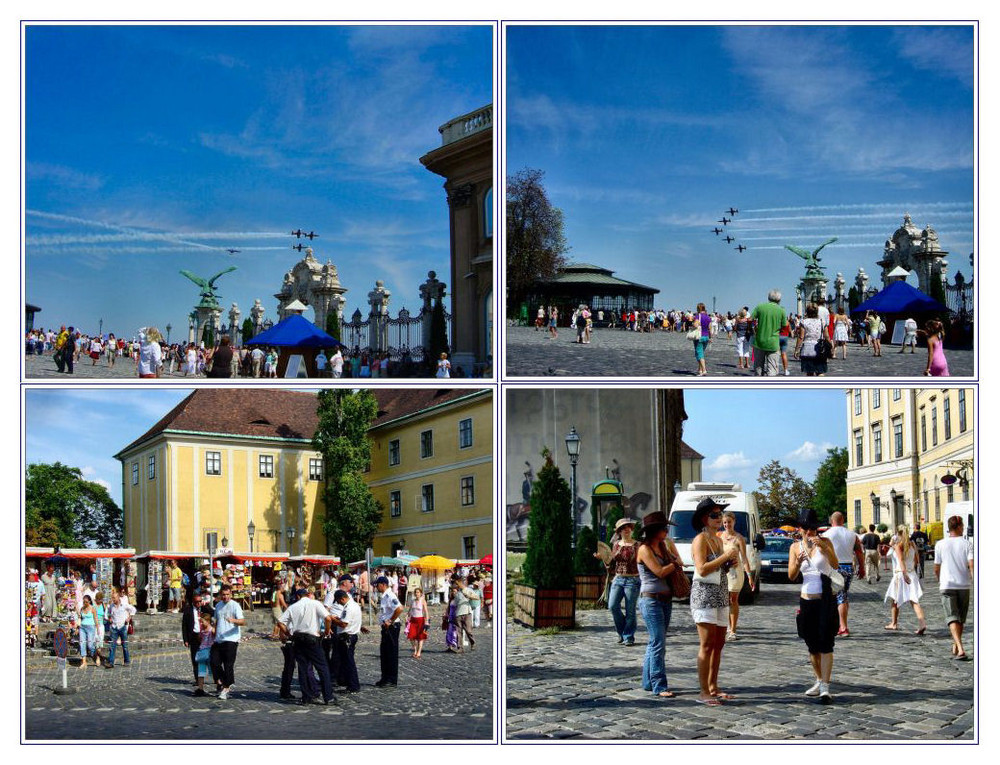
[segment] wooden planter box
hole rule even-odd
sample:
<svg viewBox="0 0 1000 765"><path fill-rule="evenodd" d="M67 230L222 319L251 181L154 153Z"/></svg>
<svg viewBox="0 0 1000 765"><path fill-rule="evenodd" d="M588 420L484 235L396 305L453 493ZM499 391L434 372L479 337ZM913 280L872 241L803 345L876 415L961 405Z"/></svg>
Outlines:
<svg viewBox="0 0 1000 765"><path fill-rule="evenodd" d="M600 574L591 574L587 575L576 575L575 580L575 596L578 601L596 603L603 593L603 586L604 576Z"/></svg>
<svg viewBox="0 0 1000 765"><path fill-rule="evenodd" d="M572 629L575 625L575 589L542 589L520 583L514 586L514 596L515 606L514 621L530 628L559 627Z"/></svg>

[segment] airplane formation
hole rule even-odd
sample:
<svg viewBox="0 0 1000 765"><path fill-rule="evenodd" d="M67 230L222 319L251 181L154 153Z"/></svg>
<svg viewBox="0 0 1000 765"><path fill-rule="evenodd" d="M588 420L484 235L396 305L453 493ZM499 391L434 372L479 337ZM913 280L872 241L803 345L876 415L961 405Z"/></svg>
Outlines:
<svg viewBox="0 0 1000 765"><path fill-rule="evenodd" d="M721 230L718 226L713 227L712 231L717 237L721 234L727 231L726 226L733 222L733 218L739 213L739 209L731 206L728 210L724 211L722 218L716 221L724 226ZM736 239L728 234L722 238L727 244L731 244ZM741 254L748 248L741 243L734 247ZM730 216L727 219L726 212Z"/></svg>
<svg viewBox="0 0 1000 765"><path fill-rule="evenodd" d="M311 240L319 236L319 235L312 231L305 232L300 229L297 229L290 232L293 237L294 235L297 239L300 238L305 237Z"/></svg>

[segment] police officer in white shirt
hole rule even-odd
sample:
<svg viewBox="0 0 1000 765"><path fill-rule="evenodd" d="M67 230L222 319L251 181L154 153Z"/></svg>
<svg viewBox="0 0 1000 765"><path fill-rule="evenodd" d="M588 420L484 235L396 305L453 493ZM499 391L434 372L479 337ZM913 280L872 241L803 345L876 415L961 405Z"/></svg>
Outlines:
<svg viewBox="0 0 1000 765"><path fill-rule="evenodd" d="M362 613L360 605L343 590L339 590L334 593L335 601L340 610L340 616L333 616L333 622L336 627L335 647L337 654L338 675L335 684L346 686L346 691L352 694L361 690L355 660L355 650L362 623Z"/></svg>
<svg viewBox="0 0 1000 765"><path fill-rule="evenodd" d="M294 644L303 704L328 704L333 696L328 664L321 647L321 634L329 635L331 631L332 618L324 605L315 600L315 587L311 587L299 593L299 599L282 614L279 623L285 631L291 635ZM321 688L317 688L309 673L310 666L318 673ZM318 697L321 689L322 700Z"/></svg>
<svg viewBox="0 0 1000 765"><path fill-rule="evenodd" d="M381 670L381 679L374 684L378 687L396 686L398 679L398 647L400 628L398 618L403 608L396 596L389 587L389 581L387 577L381 576L375 580L375 587L379 597L379 620L381 627L380 658Z"/></svg>

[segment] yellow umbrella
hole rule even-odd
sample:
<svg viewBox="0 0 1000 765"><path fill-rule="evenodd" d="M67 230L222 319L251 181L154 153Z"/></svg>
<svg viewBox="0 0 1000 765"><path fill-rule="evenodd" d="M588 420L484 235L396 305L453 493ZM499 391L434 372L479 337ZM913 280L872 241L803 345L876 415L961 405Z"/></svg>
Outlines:
<svg viewBox="0 0 1000 765"><path fill-rule="evenodd" d="M456 564L456 560L452 559L448 559L438 555L429 555L418 558L407 565L419 569L442 570L455 568Z"/></svg>

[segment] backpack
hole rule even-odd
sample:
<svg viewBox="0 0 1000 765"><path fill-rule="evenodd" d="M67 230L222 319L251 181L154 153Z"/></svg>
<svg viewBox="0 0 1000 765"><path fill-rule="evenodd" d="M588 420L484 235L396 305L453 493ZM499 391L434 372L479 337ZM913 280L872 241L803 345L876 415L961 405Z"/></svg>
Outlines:
<svg viewBox="0 0 1000 765"><path fill-rule="evenodd" d="M576 327L581 329L586 327L586 319L582 313L578 313L576 320Z"/></svg>

